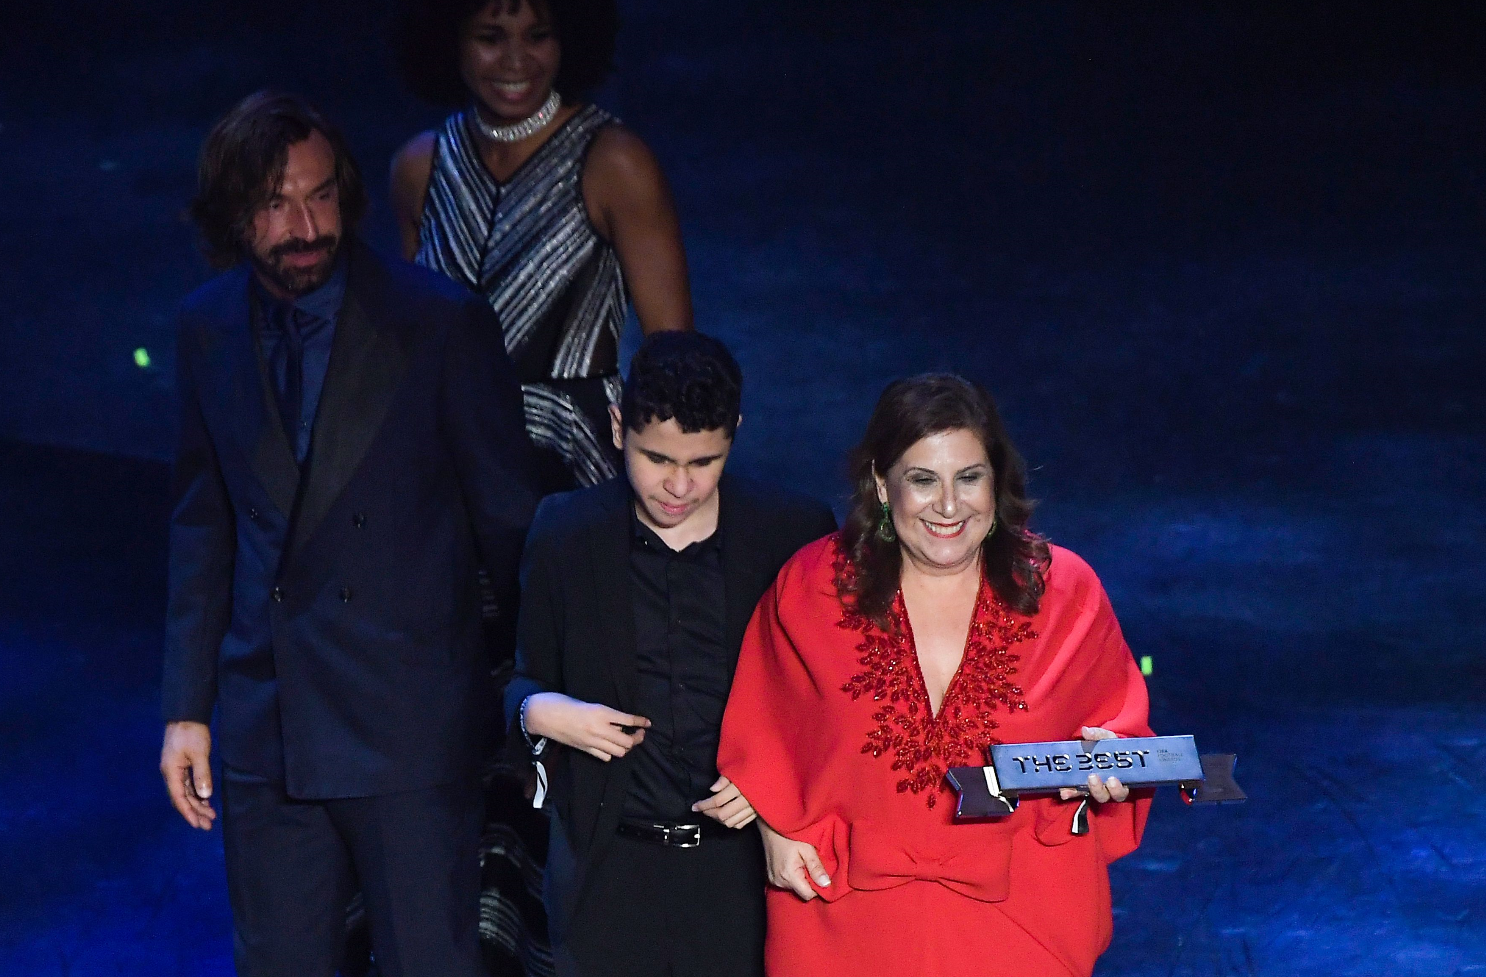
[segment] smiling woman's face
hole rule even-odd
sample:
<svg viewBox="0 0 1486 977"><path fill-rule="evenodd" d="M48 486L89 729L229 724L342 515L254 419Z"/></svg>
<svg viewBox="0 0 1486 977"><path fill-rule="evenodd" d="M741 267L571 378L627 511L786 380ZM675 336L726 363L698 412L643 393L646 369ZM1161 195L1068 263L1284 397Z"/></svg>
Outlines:
<svg viewBox="0 0 1486 977"><path fill-rule="evenodd" d="M544 7L525 0L513 4L508 0L492 0L471 17L460 34L460 70L465 83L492 122L522 120L534 114L549 96L561 62L560 46Z"/></svg>
<svg viewBox="0 0 1486 977"><path fill-rule="evenodd" d="M886 501L892 509L893 525L906 558L923 571L934 574L954 573L976 564L981 544L992 528L995 508L994 477L985 447L975 433L964 428L928 435L911 446L886 473L877 475L879 501Z"/></svg>

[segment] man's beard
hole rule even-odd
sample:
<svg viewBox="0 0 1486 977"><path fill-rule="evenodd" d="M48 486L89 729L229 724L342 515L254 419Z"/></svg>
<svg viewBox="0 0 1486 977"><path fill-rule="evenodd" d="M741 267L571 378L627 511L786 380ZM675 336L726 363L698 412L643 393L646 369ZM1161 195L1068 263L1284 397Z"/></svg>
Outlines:
<svg viewBox="0 0 1486 977"><path fill-rule="evenodd" d="M304 296L324 285L332 275L340 239L334 236L324 236L312 243L296 238L278 244L261 254L256 251L252 253L252 263L260 274L284 293L296 297ZM298 268L287 265L283 259L289 254L324 254L324 260L308 268Z"/></svg>

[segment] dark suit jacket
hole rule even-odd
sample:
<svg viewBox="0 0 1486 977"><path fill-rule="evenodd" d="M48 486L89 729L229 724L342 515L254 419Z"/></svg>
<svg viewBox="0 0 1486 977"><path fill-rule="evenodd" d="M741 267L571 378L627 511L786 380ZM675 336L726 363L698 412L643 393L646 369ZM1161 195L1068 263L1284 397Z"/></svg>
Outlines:
<svg viewBox="0 0 1486 977"><path fill-rule="evenodd" d="M521 701L535 692L554 691L633 713L637 674L634 606L630 595L631 493L627 480L618 478L600 486L544 498L535 518L522 560L522 592L515 675L505 694L509 742L517 753L526 746L517 726ZM819 502L724 473L719 487L727 644L735 660L754 607L786 561L802 546L835 530L833 513ZM557 747L542 758L549 771L549 804L554 820L547 875L547 902L556 941L575 907L587 867L602 855L614 835L630 784L631 767L626 758L605 763L579 751Z"/></svg>
<svg viewBox="0 0 1486 977"><path fill-rule="evenodd" d="M163 682L163 718L206 722L218 710L217 744L227 765L284 782L291 796L313 799L372 795L432 787L469 773L476 762L491 696L482 639L477 569L481 562L494 574L498 591L513 595L518 554L536 499L520 392L489 306L445 278L352 244L347 288L303 476L284 434L250 326L249 271L241 267L215 278L190 296L182 306L178 345L181 428L174 480L168 620Z"/></svg>

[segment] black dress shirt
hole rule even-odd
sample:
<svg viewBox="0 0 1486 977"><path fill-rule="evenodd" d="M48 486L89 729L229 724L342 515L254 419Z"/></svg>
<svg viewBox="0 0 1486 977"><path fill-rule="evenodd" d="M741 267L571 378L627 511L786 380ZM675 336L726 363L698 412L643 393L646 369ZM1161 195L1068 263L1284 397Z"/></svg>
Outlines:
<svg viewBox="0 0 1486 977"><path fill-rule="evenodd" d="M716 755L722 718L730 688L734 662L726 647L725 595L720 531L677 552L672 550L631 511L633 532L630 565L635 620L638 679L635 711L653 722L642 743L633 753L634 775L624 810L625 818L647 821L696 823L700 817L691 811L691 805L710 796L710 787L717 780Z"/></svg>

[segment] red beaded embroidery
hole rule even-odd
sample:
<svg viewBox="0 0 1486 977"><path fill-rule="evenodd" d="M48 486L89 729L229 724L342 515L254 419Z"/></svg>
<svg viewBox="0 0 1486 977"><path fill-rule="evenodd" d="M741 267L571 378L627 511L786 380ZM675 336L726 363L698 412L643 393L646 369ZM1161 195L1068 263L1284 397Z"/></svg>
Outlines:
<svg viewBox="0 0 1486 977"><path fill-rule="evenodd" d="M986 748L1000 741L993 735L999 724L991 715L999 707L1026 710L1021 688L1012 683L1020 656L1009 653L1010 645L1037 637L1029 622L1016 620L987 584L983 583L975 608L962 661L946 690L938 717L933 715L917 658L901 593L896 598L890 615L891 633L885 633L866 617L847 609L839 626L862 633L859 662L864 668L841 688L855 700L867 694L882 707L871 715L877 726L869 732L861 753L892 756L892 770L908 774L897 782L897 792L928 793L927 805L934 808L948 767L984 764Z"/></svg>

